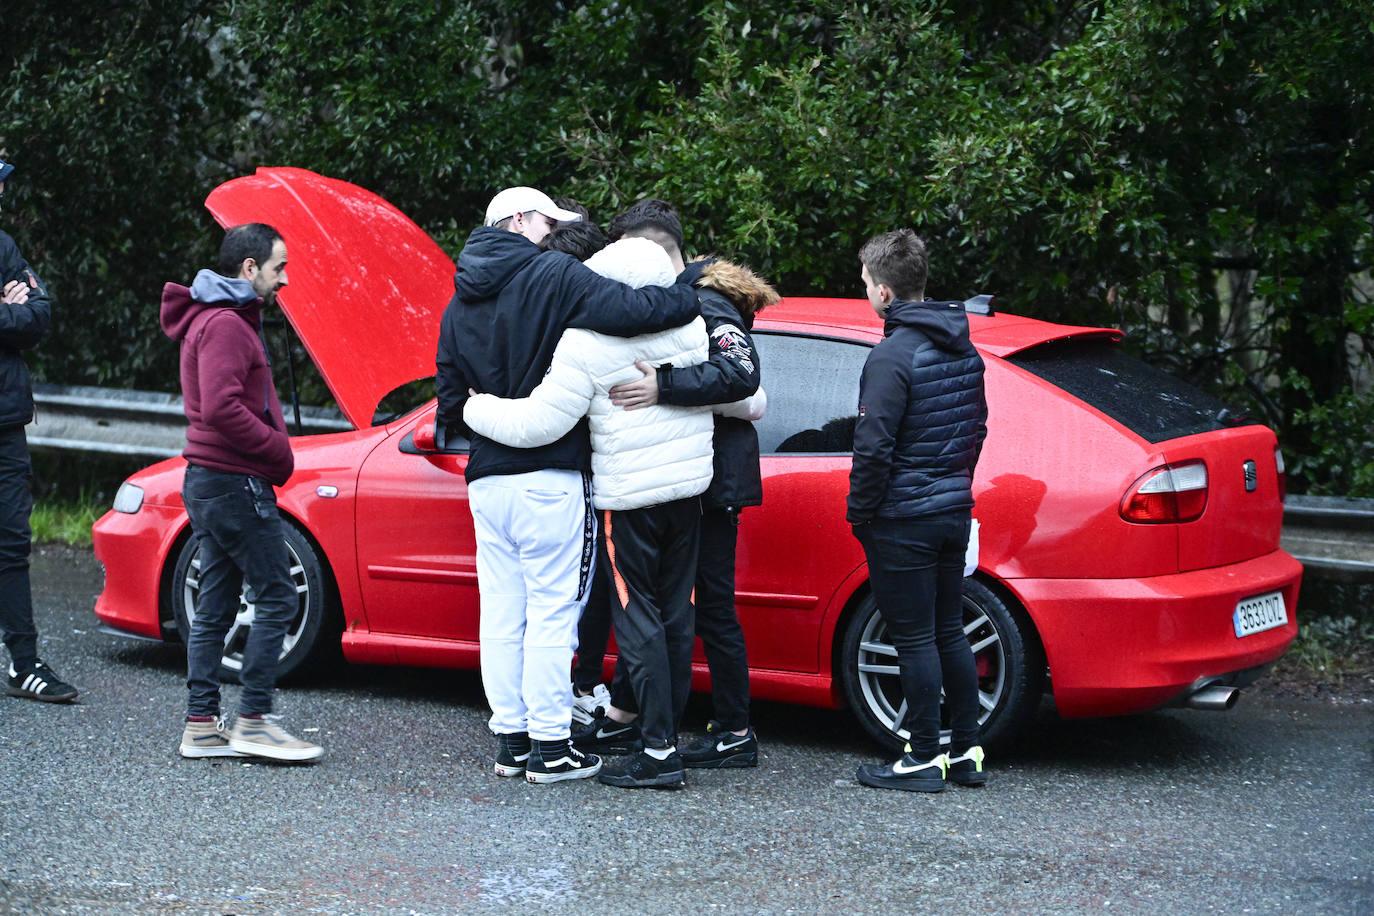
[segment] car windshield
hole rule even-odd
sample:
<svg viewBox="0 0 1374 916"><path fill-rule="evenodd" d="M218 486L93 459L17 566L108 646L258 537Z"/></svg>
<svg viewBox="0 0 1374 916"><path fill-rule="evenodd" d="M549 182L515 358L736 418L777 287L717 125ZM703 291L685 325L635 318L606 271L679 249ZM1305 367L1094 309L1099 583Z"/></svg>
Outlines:
<svg viewBox="0 0 1374 916"><path fill-rule="evenodd" d="M1189 435L1259 422L1245 417L1220 400L1189 383L1129 355L1112 342L1098 339L1053 342L1011 355L1008 361L1030 372L1106 414L1148 442L1156 443Z"/></svg>

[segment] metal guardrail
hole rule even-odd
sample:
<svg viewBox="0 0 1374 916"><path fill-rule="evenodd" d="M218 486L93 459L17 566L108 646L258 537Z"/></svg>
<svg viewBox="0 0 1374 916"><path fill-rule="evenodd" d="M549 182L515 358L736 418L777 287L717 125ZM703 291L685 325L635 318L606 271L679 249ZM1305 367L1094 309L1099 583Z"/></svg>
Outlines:
<svg viewBox="0 0 1374 916"><path fill-rule="evenodd" d="M1290 496L1285 503L1282 546L1302 562L1307 569L1333 575L1345 579L1374 581L1374 500L1338 497Z"/></svg>
<svg viewBox="0 0 1374 916"><path fill-rule="evenodd" d="M168 393L43 384L33 386L39 422L30 428L28 442L34 448L101 453L159 459L181 454L186 424L181 399ZM1374 500L1331 497L1289 496L1285 503L1283 546L1309 569L1350 579L1374 581ZM303 434L315 434L350 430L352 426L335 410L305 407L301 411Z"/></svg>
<svg viewBox="0 0 1374 916"><path fill-rule="evenodd" d="M33 387L38 422L29 428L28 443L34 448L111 454L158 459L179 455L185 443L186 422L181 398L167 393L45 384L37 384ZM354 428L336 411L320 408L302 407L301 414L303 434L345 431ZM288 411L288 430L295 426Z"/></svg>

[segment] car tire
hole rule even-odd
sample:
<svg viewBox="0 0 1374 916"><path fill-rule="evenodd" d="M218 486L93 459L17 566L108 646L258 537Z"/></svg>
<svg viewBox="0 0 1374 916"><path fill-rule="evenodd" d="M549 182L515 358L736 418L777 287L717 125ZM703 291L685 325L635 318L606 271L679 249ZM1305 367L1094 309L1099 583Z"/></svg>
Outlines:
<svg viewBox="0 0 1374 916"><path fill-rule="evenodd" d="M963 608L965 625L978 669L980 696L983 707L980 721L981 743L986 747L1007 746L1036 713L1042 689L1045 664L1039 641L1027 617L979 579L971 577L964 580ZM886 628L871 592L862 598L845 626L840 644L837 667L846 701L866 732L888 751L897 752L904 746L909 733L896 730L895 719L903 704L896 653L886 635ZM941 744L949 742L949 731L942 728Z"/></svg>
<svg viewBox="0 0 1374 916"><path fill-rule="evenodd" d="M337 651L336 641L329 638L337 629L338 607L334 590L315 547L293 524L283 521L284 540L289 553L292 576L297 588L299 606L285 637L278 669L278 679L284 679ZM190 536L182 545L177 557L171 582L171 604L173 619L184 644L188 639L199 589L196 573L199 566L197 540ZM246 583L240 595L240 608L226 641L226 650L220 670L221 681L237 683L242 665L242 652L251 623L253 609Z"/></svg>

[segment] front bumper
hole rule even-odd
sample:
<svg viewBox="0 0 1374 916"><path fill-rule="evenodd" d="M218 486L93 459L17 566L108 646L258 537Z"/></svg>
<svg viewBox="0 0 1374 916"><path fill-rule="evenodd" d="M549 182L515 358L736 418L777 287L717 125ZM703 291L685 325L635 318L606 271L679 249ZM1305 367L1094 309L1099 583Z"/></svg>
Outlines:
<svg viewBox="0 0 1374 916"><path fill-rule="evenodd" d="M94 553L104 572L104 583L93 610L101 623L113 629L140 636L161 640L165 638L161 609L163 573L173 548L188 523L183 508L145 504L136 514L109 511L92 528Z"/></svg>
<svg viewBox="0 0 1374 916"><path fill-rule="evenodd" d="M1061 714L1072 717L1132 714L1168 705L1198 683L1267 665L1282 656L1297 634L1296 613L1302 566L1283 550L1241 563L1173 575L1136 579L1019 579L1005 582L1031 614L1046 651L1056 706ZM1231 620L1239 601L1275 590L1283 593L1289 622L1280 628L1237 638Z"/></svg>

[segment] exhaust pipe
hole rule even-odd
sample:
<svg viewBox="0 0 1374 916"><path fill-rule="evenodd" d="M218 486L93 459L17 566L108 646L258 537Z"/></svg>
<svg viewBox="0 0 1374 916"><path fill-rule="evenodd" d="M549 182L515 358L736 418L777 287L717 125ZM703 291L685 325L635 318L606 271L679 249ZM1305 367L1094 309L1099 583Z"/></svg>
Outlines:
<svg viewBox="0 0 1374 916"><path fill-rule="evenodd" d="M1212 685L1201 688L1188 697L1185 704L1188 708L1203 710L1218 711L1228 710L1234 707L1240 696L1240 692L1237 688L1221 685Z"/></svg>

